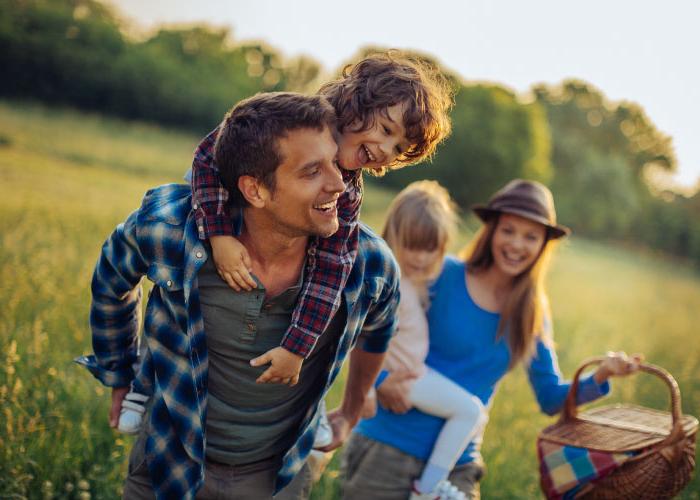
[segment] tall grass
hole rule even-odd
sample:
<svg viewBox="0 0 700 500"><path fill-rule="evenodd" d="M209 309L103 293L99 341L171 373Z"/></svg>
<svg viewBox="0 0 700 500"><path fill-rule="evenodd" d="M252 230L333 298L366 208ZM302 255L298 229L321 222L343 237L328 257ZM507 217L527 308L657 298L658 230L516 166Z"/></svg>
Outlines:
<svg viewBox="0 0 700 500"><path fill-rule="evenodd" d="M0 385L0 498L119 498L130 441L107 428L108 391L70 361L74 356L91 350L88 323L89 279L102 242L118 222L138 205L145 190L158 183L179 181L191 160L191 152L198 138L148 126L25 104L0 102ZM680 383L686 413L700 414L700 344L696 338L697 307L700 302L700 276L686 266L658 258L574 239L560 251L550 282L558 350L563 371L569 375L581 359L613 349L644 352L649 360L670 369ZM485 498L539 498L535 447L535 434L552 420L539 414L521 369L517 369L500 385L483 446L488 473L481 487ZM615 385L612 400L633 401L660 408L668 405L664 385L642 375ZM370 185L362 216L377 229L391 195ZM313 498L334 498L338 492L337 457L313 492ZM696 478L681 497L699 499L700 482ZM339 400L341 387L335 387L330 399L331 406Z"/></svg>

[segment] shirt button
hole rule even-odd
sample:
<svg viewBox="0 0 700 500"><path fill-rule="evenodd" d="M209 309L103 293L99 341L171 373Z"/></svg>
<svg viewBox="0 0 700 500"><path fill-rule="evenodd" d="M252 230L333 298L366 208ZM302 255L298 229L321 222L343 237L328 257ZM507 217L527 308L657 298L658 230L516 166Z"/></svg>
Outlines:
<svg viewBox="0 0 700 500"><path fill-rule="evenodd" d="M197 203L193 204L193 209L196 210L198 209L198 205L196 204Z"/></svg>
<svg viewBox="0 0 700 500"><path fill-rule="evenodd" d="M196 254L195 254L198 259L201 259L203 255L202 252L198 252L200 251L196 252Z"/></svg>
<svg viewBox="0 0 700 500"><path fill-rule="evenodd" d="M170 280L169 279L166 283L168 287L171 287L172 285L172 281Z"/></svg>
<svg viewBox="0 0 700 500"><path fill-rule="evenodd" d="M204 230L203 226L199 226L198 229L199 232L202 233L204 232Z"/></svg>

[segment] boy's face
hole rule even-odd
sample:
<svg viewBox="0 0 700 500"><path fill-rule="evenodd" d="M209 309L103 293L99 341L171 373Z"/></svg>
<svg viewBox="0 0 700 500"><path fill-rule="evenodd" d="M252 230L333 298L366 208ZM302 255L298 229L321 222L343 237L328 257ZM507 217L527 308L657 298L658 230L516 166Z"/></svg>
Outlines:
<svg viewBox="0 0 700 500"><path fill-rule="evenodd" d="M404 109L405 105L403 103L386 108L387 113L376 111L374 125L369 129L358 132L352 132L359 124L351 124L338 138L338 160L341 167L348 170L354 170L362 168L369 169L379 169L392 163L398 156L412 145L407 138L403 120Z"/></svg>

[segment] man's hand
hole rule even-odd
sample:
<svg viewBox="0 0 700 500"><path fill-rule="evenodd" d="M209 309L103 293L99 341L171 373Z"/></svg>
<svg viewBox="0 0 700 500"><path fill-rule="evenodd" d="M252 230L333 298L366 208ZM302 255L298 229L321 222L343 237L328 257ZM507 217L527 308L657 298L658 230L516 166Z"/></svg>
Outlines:
<svg viewBox="0 0 700 500"><path fill-rule="evenodd" d="M250 361L251 366L261 366L269 363L272 365L255 381L258 383L278 383L287 384L293 386L298 383L300 371L304 360L302 356L293 353L281 347L277 347L268 351L262 355Z"/></svg>
<svg viewBox="0 0 700 500"><path fill-rule="evenodd" d="M244 246L235 237L219 235L210 237L210 242L212 247L214 263L218 273L223 280L232 288L237 291L245 290L249 291L258 287L251 274L252 267L250 257Z"/></svg>
<svg viewBox="0 0 700 500"><path fill-rule="evenodd" d="M346 415L341 406L340 407L328 413L328 419L333 432L333 439L329 445L317 449L320 451L325 452L329 452L343 445L349 436L352 429L357 422L357 419L352 419L350 416Z"/></svg>
<svg viewBox="0 0 700 500"><path fill-rule="evenodd" d="M409 397L413 382L416 378L416 374L410 371L396 371L389 374L382 382L376 390L379 403L385 408L392 412L399 414L403 414L409 411L412 407Z"/></svg>
<svg viewBox="0 0 700 500"><path fill-rule="evenodd" d="M126 395L129 391L129 387L112 388L111 401L111 407L109 413L109 426L112 428L117 428L118 424L123 401Z"/></svg>

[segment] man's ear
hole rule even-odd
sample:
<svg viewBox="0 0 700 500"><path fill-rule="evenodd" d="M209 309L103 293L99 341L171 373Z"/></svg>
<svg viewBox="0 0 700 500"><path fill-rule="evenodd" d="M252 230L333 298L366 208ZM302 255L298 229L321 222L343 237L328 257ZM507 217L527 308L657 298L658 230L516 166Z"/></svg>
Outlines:
<svg viewBox="0 0 700 500"><path fill-rule="evenodd" d="M238 187L243 196L250 205L257 208L261 208L264 206L265 202L269 196L269 192L259 180L251 176L243 175L238 178Z"/></svg>

